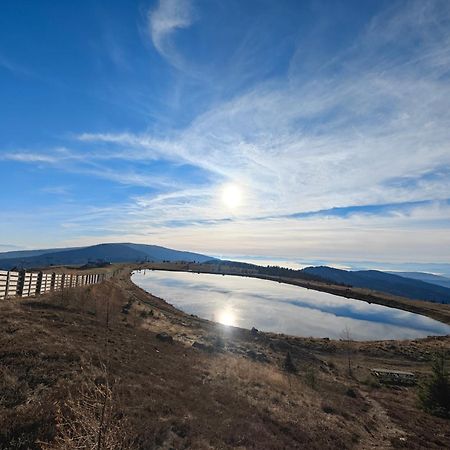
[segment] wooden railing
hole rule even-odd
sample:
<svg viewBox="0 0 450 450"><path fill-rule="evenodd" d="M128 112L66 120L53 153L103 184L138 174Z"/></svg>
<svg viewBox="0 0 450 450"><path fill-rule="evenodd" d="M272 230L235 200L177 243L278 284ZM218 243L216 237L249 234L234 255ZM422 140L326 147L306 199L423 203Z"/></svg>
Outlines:
<svg viewBox="0 0 450 450"><path fill-rule="evenodd" d="M97 273L76 274L64 273L30 272L24 271L4 271L0 270L0 300L15 297L27 297L39 295L54 291L81 286L99 283L106 279L110 278L112 274L107 272Z"/></svg>

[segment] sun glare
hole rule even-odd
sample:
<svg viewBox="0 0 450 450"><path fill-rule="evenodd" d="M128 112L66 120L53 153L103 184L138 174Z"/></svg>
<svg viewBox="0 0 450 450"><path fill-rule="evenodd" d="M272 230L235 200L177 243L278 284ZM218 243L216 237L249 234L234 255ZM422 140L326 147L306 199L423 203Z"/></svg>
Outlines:
<svg viewBox="0 0 450 450"><path fill-rule="evenodd" d="M222 199L224 203L228 208L233 209L237 208L241 204L242 200L242 191L237 185L233 184L229 184L224 187L222 193Z"/></svg>
<svg viewBox="0 0 450 450"><path fill-rule="evenodd" d="M236 318L233 312L229 310L225 310L220 312L217 316L217 321L222 324L224 325L231 326L235 326L236 324Z"/></svg>

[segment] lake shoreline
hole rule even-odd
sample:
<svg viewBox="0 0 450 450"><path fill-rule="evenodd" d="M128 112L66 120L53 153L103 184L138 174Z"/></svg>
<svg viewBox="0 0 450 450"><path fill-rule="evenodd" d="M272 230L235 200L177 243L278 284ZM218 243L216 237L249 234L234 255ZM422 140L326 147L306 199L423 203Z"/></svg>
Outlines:
<svg viewBox="0 0 450 450"><path fill-rule="evenodd" d="M277 333L302 337L341 339L346 329L353 340L364 341L418 339L430 336L450 335L450 326L425 316L381 305L371 304L354 299L348 299L328 293L270 279L257 277L231 276L220 274L203 273L196 271L177 271L145 270L132 272L131 281L150 294L163 299L187 315L192 314L213 322L247 329L256 328L265 332Z"/></svg>
<svg viewBox="0 0 450 450"><path fill-rule="evenodd" d="M262 279L297 286L321 292L324 292L349 299L353 299L363 301L369 304L375 304L405 311L421 315L436 320L445 324L450 325L450 305L428 302L420 300L415 300L366 289L350 287L322 282L271 276L263 274L244 273L233 268L229 268L222 266L219 271L216 265L199 264L165 263L152 263L148 264L137 265L135 270L159 270L173 272L195 272L209 274L235 276Z"/></svg>

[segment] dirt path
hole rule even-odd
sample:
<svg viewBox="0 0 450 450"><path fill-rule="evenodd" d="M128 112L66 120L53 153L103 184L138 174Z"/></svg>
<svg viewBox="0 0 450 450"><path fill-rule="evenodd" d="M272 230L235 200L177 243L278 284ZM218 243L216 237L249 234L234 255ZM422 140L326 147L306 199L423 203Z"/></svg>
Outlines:
<svg viewBox="0 0 450 450"><path fill-rule="evenodd" d="M387 449L394 448L391 441L395 439L406 442L407 436L406 432L393 423L386 411L381 405L366 392L361 390L360 392L370 406L369 414L371 414L373 419L374 425L373 429L367 429L368 433L368 436L360 442L356 448L357 450L378 449Z"/></svg>

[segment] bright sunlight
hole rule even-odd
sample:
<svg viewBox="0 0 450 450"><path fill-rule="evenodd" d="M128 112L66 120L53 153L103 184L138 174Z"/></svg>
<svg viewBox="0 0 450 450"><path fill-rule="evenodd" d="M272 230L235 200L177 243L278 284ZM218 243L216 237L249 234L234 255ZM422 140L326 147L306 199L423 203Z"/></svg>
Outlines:
<svg viewBox="0 0 450 450"><path fill-rule="evenodd" d="M235 315L230 309L222 311L217 315L217 321L222 324L224 325L231 326L236 326L236 319Z"/></svg>
<svg viewBox="0 0 450 450"><path fill-rule="evenodd" d="M234 184L228 184L223 188L222 193L222 199L224 203L227 207L231 209L235 209L241 205L242 201L242 191L240 187Z"/></svg>

